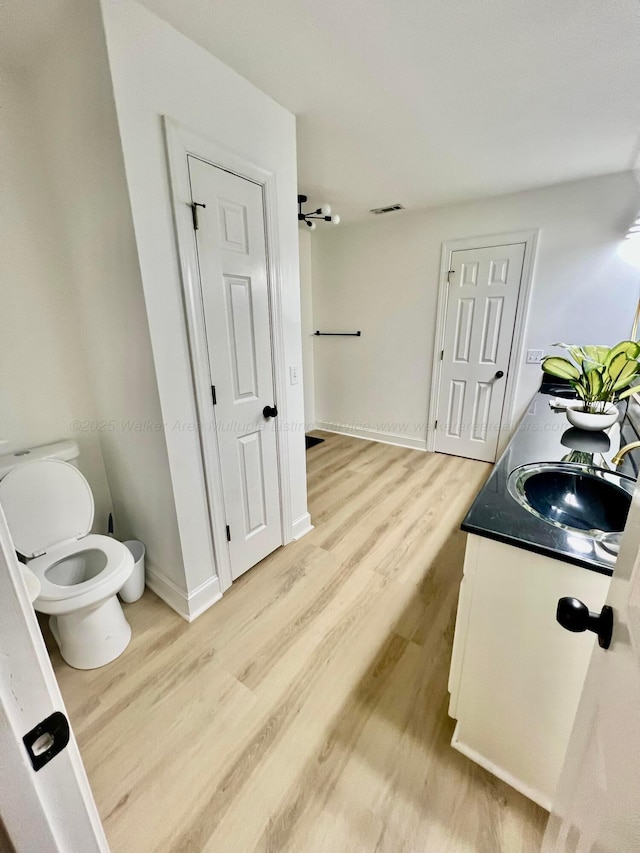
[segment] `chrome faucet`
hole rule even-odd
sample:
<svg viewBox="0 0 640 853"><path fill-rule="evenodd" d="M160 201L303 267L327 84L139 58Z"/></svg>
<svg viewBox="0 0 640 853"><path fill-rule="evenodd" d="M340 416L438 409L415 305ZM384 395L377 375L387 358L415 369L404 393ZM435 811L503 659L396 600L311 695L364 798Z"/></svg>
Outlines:
<svg viewBox="0 0 640 853"><path fill-rule="evenodd" d="M637 448L640 448L640 441L635 441L626 445L620 449L616 455L612 458L611 463L614 466L618 467L622 462L625 455L630 451Z"/></svg>

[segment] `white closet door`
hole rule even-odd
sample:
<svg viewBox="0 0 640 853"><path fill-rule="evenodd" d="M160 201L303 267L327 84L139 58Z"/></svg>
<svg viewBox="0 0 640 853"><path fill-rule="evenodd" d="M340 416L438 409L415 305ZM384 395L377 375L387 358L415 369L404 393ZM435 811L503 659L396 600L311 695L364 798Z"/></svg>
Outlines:
<svg viewBox="0 0 640 853"><path fill-rule="evenodd" d="M207 206L197 207L198 227L196 233L211 379L215 392L215 416L225 508L229 528L232 577L236 578L282 544L281 515L276 434L278 419L265 413L265 407L277 407L274 392L263 193L260 185L190 156L188 160L193 202Z"/></svg>

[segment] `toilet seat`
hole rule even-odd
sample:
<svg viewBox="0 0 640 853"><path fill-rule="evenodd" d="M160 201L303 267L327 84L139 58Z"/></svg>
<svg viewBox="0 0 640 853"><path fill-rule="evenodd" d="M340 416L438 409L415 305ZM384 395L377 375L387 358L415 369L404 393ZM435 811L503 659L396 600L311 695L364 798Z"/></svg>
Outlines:
<svg viewBox="0 0 640 853"><path fill-rule="evenodd" d="M120 541L103 535L89 533L94 518L94 502L89 484L78 469L66 462L54 458L29 462L12 470L0 483L0 499L16 550L27 559L27 565L40 582L41 592L34 602L35 609L41 612L58 615L88 607L118 593L131 573L134 563L131 553ZM104 568L90 579L78 583L58 584L46 577L47 571L64 560L79 556L90 551L99 551L104 557Z"/></svg>
<svg viewBox="0 0 640 853"><path fill-rule="evenodd" d="M26 558L38 557L60 544L85 537L91 529L94 516L94 501L89 484L80 471L65 461L53 459L44 459L27 463L12 470L0 482L0 499L16 550Z"/></svg>
<svg viewBox="0 0 640 853"><path fill-rule="evenodd" d="M36 602L39 610L44 602L67 601L88 592L102 594L104 588L111 584L115 585L117 592L128 578L133 565L133 558L128 549L119 541L100 534L90 534L81 538L68 541L52 548L45 554L28 561L28 567L36 576L42 588ZM91 579L80 583L69 585L59 585L47 578L46 573L54 565L68 558L79 556L84 552L93 550L103 552L106 562L103 569Z"/></svg>

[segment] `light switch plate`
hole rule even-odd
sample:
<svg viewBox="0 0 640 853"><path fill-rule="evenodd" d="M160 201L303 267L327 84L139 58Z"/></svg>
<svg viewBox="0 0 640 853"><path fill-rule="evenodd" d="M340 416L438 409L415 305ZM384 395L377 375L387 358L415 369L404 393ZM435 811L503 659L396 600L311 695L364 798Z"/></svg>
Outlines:
<svg viewBox="0 0 640 853"><path fill-rule="evenodd" d="M295 385L299 383L299 365L290 365L290 384Z"/></svg>
<svg viewBox="0 0 640 853"><path fill-rule="evenodd" d="M543 360L544 355L544 351L540 349L528 349L526 355L526 364L540 364Z"/></svg>

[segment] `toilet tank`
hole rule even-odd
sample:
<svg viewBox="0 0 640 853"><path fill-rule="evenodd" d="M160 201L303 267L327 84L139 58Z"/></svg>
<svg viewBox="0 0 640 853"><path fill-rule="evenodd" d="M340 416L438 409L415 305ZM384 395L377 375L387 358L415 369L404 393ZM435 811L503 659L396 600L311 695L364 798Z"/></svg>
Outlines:
<svg viewBox="0 0 640 853"><path fill-rule="evenodd" d="M65 440L56 443L30 448L0 456L0 479L4 478L13 468L31 461L46 459L56 459L73 462L79 457L79 448L76 442L72 440Z"/></svg>

